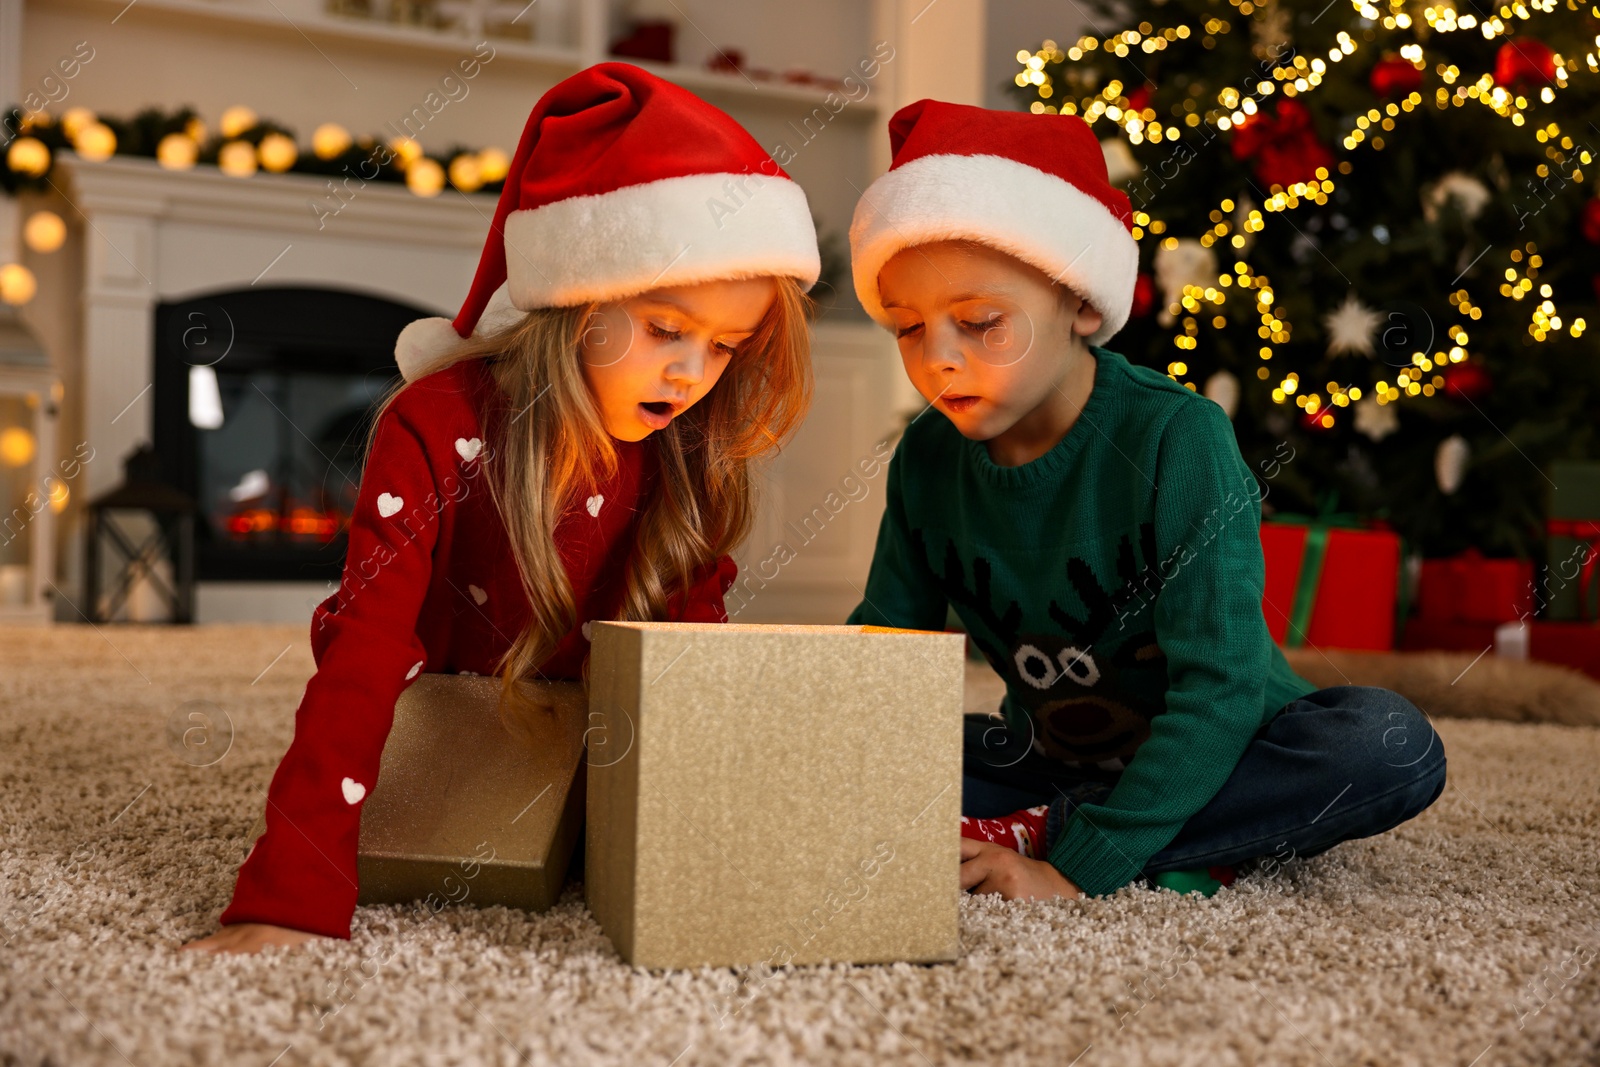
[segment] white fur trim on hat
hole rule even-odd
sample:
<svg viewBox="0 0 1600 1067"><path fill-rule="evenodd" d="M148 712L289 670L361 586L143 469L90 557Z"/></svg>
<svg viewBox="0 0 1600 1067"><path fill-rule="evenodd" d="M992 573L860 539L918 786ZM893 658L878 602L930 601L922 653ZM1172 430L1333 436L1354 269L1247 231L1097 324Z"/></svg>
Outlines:
<svg viewBox="0 0 1600 1067"><path fill-rule="evenodd" d="M787 177L762 174L713 173L662 179L591 196L572 197L536 208L511 212L505 222L506 263L511 299L520 308L559 306L626 298L656 287L723 279L772 275L797 277L808 290L821 272L814 225L803 189Z"/></svg>
<svg viewBox="0 0 1600 1067"><path fill-rule="evenodd" d="M1034 265L1087 300L1102 315L1102 326L1087 338L1089 344L1103 345L1129 318L1138 267L1138 246L1126 227L1104 204L1067 181L1001 155L942 155L921 156L887 172L871 184L857 205L850 231L854 285L865 311L881 325L892 325L880 301L877 278L881 267L901 248L943 240L967 238L994 247Z"/></svg>
<svg viewBox="0 0 1600 1067"><path fill-rule="evenodd" d="M440 317L429 317L415 320L403 328L397 339L395 350L396 362L405 381L412 381L449 366L459 358L459 352L469 342L456 333L452 320ZM514 320L524 314L509 301L507 285L502 284L490 298L474 332L474 336L480 336Z"/></svg>

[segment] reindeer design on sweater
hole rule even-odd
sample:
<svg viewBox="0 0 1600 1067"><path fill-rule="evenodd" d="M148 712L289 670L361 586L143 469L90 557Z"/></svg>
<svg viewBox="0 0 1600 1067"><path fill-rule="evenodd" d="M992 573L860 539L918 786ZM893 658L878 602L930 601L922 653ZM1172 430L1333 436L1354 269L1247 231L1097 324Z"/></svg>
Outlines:
<svg viewBox="0 0 1600 1067"><path fill-rule="evenodd" d="M1004 645L998 648L975 632L972 640L1006 682L1011 699L1028 713L1033 726L1032 747L1044 756L1085 767L1119 772L1150 733L1151 719L1165 711L1164 700L1149 693L1149 687L1124 684L1136 669L1165 668L1165 657L1151 628L1132 632L1112 651L1102 651L1120 618L1139 601L1157 593L1164 582L1158 566L1153 524L1144 523L1139 530L1140 563L1126 534L1118 542L1118 586L1106 589L1085 559L1068 557L1065 576L1085 608L1083 616L1073 615L1051 598L1046 611L1059 630L1045 633L1021 631L1022 608L1016 600L997 610L991 594L991 562L979 555L972 560L970 586L954 542L948 544L940 577L945 596L954 604L967 609ZM918 533L913 542L926 560L926 550Z"/></svg>

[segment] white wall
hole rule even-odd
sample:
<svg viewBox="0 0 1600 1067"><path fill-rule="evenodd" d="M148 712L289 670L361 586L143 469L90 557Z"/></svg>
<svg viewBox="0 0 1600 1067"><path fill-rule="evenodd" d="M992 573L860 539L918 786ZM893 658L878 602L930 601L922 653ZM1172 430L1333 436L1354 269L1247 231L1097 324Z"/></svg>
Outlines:
<svg viewBox="0 0 1600 1067"><path fill-rule="evenodd" d="M1019 49L1035 50L1044 39L1054 39L1058 44L1074 39L1091 28L1091 16L1078 3L1065 3L1060 0L989 0L986 13L987 37L984 53L983 101L986 107L1010 110L1017 109L1017 103L1004 89L1019 69L1015 56ZM1098 27L1112 33L1122 26L1110 27L1101 22Z"/></svg>

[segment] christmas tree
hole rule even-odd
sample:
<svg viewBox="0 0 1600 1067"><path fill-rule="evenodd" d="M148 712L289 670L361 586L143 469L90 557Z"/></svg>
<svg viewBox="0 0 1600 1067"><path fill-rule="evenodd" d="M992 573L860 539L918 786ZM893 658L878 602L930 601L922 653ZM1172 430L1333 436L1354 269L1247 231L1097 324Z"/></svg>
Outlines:
<svg viewBox="0 0 1600 1067"><path fill-rule="evenodd" d="M1130 195L1142 272L1132 317L1111 347L1206 394L1232 412L1241 449L1267 485L1267 512L1348 512L1389 520L1415 549L1432 556L1475 546L1489 554L1539 555L1552 460L1600 457L1600 344L1589 326L1600 312L1600 206L1593 183L1600 137L1600 6L1555 0L1499 7L1350 0L1291 5L1272 0L1084 0L1091 34L1019 52L1014 92L1034 113L1079 114L1101 139L1112 180Z"/></svg>

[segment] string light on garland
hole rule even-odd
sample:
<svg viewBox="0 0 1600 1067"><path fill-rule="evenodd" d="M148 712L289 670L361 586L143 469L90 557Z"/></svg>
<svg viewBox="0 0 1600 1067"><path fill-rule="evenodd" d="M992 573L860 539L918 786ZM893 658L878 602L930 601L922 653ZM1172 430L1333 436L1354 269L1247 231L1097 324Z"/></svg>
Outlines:
<svg viewBox="0 0 1600 1067"><path fill-rule="evenodd" d="M319 159L326 160L335 159L349 149L352 143L352 137L345 128L335 123L324 123L316 128L312 137L313 152Z"/></svg>
<svg viewBox="0 0 1600 1067"><path fill-rule="evenodd" d="M223 136L230 139L238 138L247 131L259 124L259 117L252 109L244 105L234 105L225 109L219 121L219 129Z"/></svg>
<svg viewBox="0 0 1600 1067"><path fill-rule="evenodd" d="M162 167L172 170L186 170L193 167L198 159L199 145L186 133L171 133L164 136L158 145L157 158Z"/></svg>
<svg viewBox="0 0 1600 1067"><path fill-rule="evenodd" d="M37 282L32 272L20 264L8 263L0 267L0 301L16 306L24 304L33 298L37 289Z"/></svg>
<svg viewBox="0 0 1600 1067"><path fill-rule="evenodd" d="M509 171L510 157L504 150L491 146L476 150L456 149L441 157L429 157L415 138L356 138L337 123L323 123L314 130L308 151L299 147L290 131L262 120L252 108L233 104L218 119L218 136L209 137L205 123L187 108L171 116L153 108L142 112L131 121L112 118L103 121L89 108L73 107L57 118L46 111L24 113L14 107L5 119L17 132L0 159L15 181L4 186L9 193L15 184L43 189L61 149L72 148L83 158L98 161L122 154L154 158L162 168L180 172L210 162L230 177L249 178L261 171L331 176L359 174L363 181L403 182L415 196L436 197L448 185L464 192L498 192Z"/></svg>
<svg viewBox="0 0 1600 1067"><path fill-rule="evenodd" d="M298 150L293 140L283 134L274 132L266 135L257 146L257 153L262 168L274 173L283 173L292 166L298 155Z"/></svg>
<svg viewBox="0 0 1600 1067"><path fill-rule="evenodd" d="M94 121L82 127L73 140L74 151L84 159L97 162L109 159L115 152L117 144L115 133L105 123Z"/></svg>
<svg viewBox="0 0 1600 1067"><path fill-rule="evenodd" d="M247 141L233 140L224 144L219 151L218 164L223 173L235 178L248 178L256 172L258 165L258 160L255 147Z"/></svg>
<svg viewBox="0 0 1600 1067"><path fill-rule="evenodd" d="M37 138L25 136L13 140L7 152L6 160L8 168L31 177L40 177L48 171L51 163L51 153L47 146Z"/></svg>
<svg viewBox="0 0 1600 1067"><path fill-rule="evenodd" d="M43 254L47 254L60 248L66 238L66 226L61 217L53 211L39 210L32 213L24 224L23 231L24 242L31 250Z"/></svg>
<svg viewBox="0 0 1600 1067"><path fill-rule="evenodd" d="M406 169L406 185L416 195L424 197L436 196L442 191L445 179L445 172L437 162L429 158L419 157L411 162Z"/></svg>

